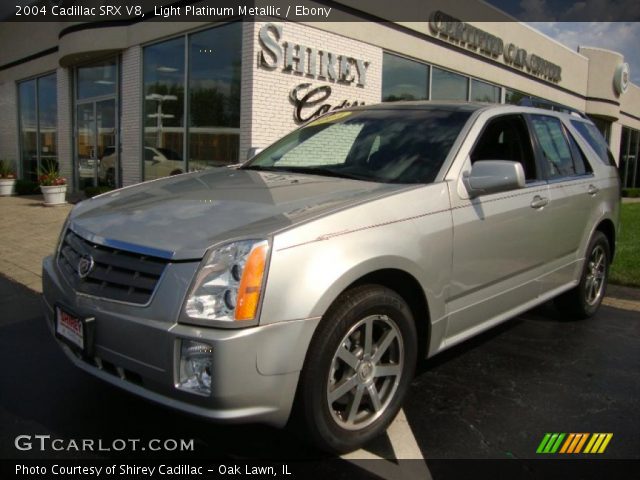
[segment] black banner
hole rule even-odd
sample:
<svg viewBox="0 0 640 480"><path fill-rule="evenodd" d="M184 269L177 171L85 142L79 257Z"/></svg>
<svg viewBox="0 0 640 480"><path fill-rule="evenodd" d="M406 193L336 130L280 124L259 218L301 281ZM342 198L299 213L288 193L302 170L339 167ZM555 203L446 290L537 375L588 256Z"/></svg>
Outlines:
<svg viewBox="0 0 640 480"><path fill-rule="evenodd" d="M444 10L461 21L488 22L532 21L619 21L631 22L640 20L640 2L611 0L606 3L606 9L601 8L603 2L592 0L548 0L532 6L531 2L515 2L503 0L470 0L451 2L436 0L359 1L355 0L185 0L159 2L155 0L114 0L110 2L95 0L41 0L34 2L19 1L13 2L3 2L0 6L0 18L5 21L50 22L97 22L113 24L129 24L142 21L195 22L210 22L241 18L245 21L252 21L266 17L298 22L419 21L427 21L430 13L437 10Z"/></svg>

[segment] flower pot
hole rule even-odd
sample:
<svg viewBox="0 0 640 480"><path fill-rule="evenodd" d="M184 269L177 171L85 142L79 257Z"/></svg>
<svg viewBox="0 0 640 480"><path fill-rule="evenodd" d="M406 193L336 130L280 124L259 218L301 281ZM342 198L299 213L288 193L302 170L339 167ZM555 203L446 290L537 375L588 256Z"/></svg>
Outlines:
<svg viewBox="0 0 640 480"><path fill-rule="evenodd" d="M44 200L44 206L50 206L61 205L66 203L65 199L67 186L66 185L44 186L41 185L40 188L43 194Z"/></svg>
<svg viewBox="0 0 640 480"><path fill-rule="evenodd" d="M0 179L0 196L9 196L14 195L15 191L15 189L16 179L11 178L9 179Z"/></svg>

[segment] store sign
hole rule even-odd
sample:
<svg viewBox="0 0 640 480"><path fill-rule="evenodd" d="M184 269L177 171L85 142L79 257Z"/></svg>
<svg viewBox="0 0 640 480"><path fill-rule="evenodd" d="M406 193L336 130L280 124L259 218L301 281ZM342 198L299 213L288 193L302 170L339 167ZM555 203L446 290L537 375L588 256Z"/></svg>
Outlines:
<svg viewBox="0 0 640 480"><path fill-rule="evenodd" d="M282 36L282 26L269 23L263 26L259 32L259 39L262 49L259 56L260 66L270 70L274 70L281 66L283 72L294 72L323 80L338 81L342 83L351 84L355 81L358 86L365 87L367 79L366 75L370 62L345 55L337 54L312 47L286 41L279 43Z"/></svg>
<svg viewBox="0 0 640 480"><path fill-rule="evenodd" d="M349 86L354 84L360 87L365 87L367 83L367 72L370 65L369 61L345 55L326 51L321 49L287 41L281 41L283 34L282 26L267 22L260 30L258 36L261 49L258 56L258 66L271 71L280 70L285 73L294 73L309 79L323 80ZM301 83L293 88L288 95L294 106L294 118L297 123L303 123L327 112L351 106L364 105L364 103L357 100L343 100L333 103L328 100L332 94L332 88L328 85L314 86L310 83Z"/></svg>
<svg viewBox="0 0 640 480"><path fill-rule="evenodd" d="M344 100L334 105L327 102L332 93L331 87L327 85L312 87L312 83L302 83L294 88L290 93L290 98L294 106L294 118L297 123L303 123L308 121L332 110L337 110L352 106L364 105L364 102Z"/></svg>
<svg viewBox="0 0 640 480"><path fill-rule="evenodd" d="M502 39L467 23L461 21L440 11L436 11L431 14L429 21L429 27L433 35L471 50L496 59L502 56L505 63L514 67L525 70L530 74L556 83L561 80L561 67L543 58L531 53L513 43L505 43Z"/></svg>

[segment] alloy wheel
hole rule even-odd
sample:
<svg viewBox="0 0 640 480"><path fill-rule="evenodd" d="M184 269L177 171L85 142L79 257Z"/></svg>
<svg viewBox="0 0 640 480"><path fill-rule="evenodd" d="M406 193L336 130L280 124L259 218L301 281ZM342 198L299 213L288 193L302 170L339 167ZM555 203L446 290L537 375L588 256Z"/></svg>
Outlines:
<svg viewBox="0 0 640 480"><path fill-rule="evenodd" d="M400 329L392 319L385 315L371 315L357 322L342 339L332 359L326 391L326 396L332 418L340 427L350 430L360 430L372 424L383 414L391 402L399 385L403 369L404 347Z"/></svg>
<svg viewBox="0 0 640 480"><path fill-rule="evenodd" d="M593 306L599 301L603 294L604 289L607 265L607 256L604 248L600 245L596 245L592 251L588 261L585 282L585 299L588 305Z"/></svg>

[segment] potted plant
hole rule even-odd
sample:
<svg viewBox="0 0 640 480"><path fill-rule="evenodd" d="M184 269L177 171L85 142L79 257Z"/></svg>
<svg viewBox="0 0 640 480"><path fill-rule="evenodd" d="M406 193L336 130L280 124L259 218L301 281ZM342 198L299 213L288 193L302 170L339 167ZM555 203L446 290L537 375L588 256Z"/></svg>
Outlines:
<svg viewBox="0 0 640 480"><path fill-rule="evenodd" d="M9 196L13 195L15 190L16 178L15 173L9 163L3 160L0 160L0 196Z"/></svg>
<svg viewBox="0 0 640 480"><path fill-rule="evenodd" d="M61 205L66 203L65 199L67 186L67 181L65 177L60 176L57 166L54 162L49 162L43 167L41 167L38 178L40 188L43 194L45 206L50 206Z"/></svg>

